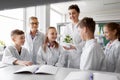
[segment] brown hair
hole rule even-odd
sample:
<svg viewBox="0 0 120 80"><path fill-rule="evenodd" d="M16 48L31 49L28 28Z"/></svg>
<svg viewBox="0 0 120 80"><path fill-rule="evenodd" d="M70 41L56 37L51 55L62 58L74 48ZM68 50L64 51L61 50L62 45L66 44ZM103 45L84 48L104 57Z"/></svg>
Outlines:
<svg viewBox="0 0 120 80"><path fill-rule="evenodd" d="M49 41L47 35L49 30L52 29L57 29L54 27L49 27L47 30L45 38L43 45L43 49L45 53L46 52L46 48L47 44ZM59 46L59 45L55 40L54 42L55 48L58 48Z"/></svg>
<svg viewBox="0 0 120 80"><path fill-rule="evenodd" d="M11 37L15 35L21 35L25 33L21 30L17 29L13 30L11 33Z"/></svg>
<svg viewBox="0 0 120 80"><path fill-rule="evenodd" d="M96 24L94 20L93 19L93 18L88 17L84 17L79 24L80 26L78 27L84 28L82 27L87 27L93 34L95 31L95 24Z"/></svg>
<svg viewBox="0 0 120 80"><path fill-rule="evenodd" d="M103 27L108 27L111 31L116 30L117 31L116 35L118 38L120 42L120 25L119 24L114 22L111 22L104 25L106 26Z"/></svg>
<svg viewBox="0 0 120 80"><path fill-rule="evenodd" d="M79 13L80 13L80 9L79 9L78 5L74 4L75 5L70 5L68 9L68 10L73 9L74 9Z"/></svg>

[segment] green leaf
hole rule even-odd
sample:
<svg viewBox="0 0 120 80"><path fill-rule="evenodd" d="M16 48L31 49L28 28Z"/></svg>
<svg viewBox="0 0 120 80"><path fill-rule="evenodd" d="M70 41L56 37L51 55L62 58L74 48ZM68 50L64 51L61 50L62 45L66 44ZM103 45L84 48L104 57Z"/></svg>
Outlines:
<svg viewBox="0 0 120 80"><path fill-rule="evenodd" d="M72 39L70 35L66 35L63 42L70 43L72 43Z"/></svg>

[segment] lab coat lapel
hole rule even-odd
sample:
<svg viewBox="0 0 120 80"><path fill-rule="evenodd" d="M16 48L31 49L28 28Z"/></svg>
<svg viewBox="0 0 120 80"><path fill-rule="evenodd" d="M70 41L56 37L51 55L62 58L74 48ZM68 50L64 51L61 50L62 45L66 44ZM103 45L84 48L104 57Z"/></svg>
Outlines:
<svg viewBox="0 0 120 80"><path fill-rule="evenodd" d="M13 44L13 48L15 52L14 53L14 54L17 58L21 60L21 55L19 55L18 51L14 45Z"/></svg>
<svg viewBox="0 0 120 80"><path fill-rule="evenodd" d="M111 53L111 50L113 47L118 41L118 39L117 39L115 40L114 41L114 42L110 44L110 42L108 43L105 50L105 54L109 55L107 54Z"/></svg>

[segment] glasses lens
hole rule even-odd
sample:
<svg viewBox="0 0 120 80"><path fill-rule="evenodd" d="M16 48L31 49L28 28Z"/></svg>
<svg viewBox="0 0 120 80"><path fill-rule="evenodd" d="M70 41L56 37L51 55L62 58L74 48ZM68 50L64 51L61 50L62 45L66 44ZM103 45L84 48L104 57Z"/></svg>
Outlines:
<svg viewBox="0 0 120 80"><path fill-rule="evenodd" d="M36 22L36 23L33 22L30 24L35 25L33 24L37 25L40 23Z"/></svg>

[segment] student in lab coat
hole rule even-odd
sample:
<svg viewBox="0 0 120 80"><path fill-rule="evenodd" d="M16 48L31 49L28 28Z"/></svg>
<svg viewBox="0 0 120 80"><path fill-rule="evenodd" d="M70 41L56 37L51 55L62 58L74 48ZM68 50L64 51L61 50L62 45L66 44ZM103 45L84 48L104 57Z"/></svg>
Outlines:
<svg viewBox="0 0 120 80"><path fill-rule="evenodd" d="M108 23L104 26L103 31L104 29L104 34L107 40L111 40L109 42L106 46L105 51L105 56L106 64L105 62L106 66L106 71L113 72L118 72L117 67L120 67L120 65L118 65L120 62L120 61L118 61L119 56L120 58L120 25L114 22L109 22L111 23Z"/></svg>
<svg viewBox="0 0 120 80"><path fill-rule="evenodd" d="M82 70L99 70L101 69L104 58L104 54L102 49L100 45L99 45L94 37L95 27L95 22L92 18L86 17L82 19L79 26L80 35L82 39L82 40L86 41L86 42L83 48L82 55L81 53L80 68Z"/></svg>
<svg viewBox="0 0 120 80"><path fill-rule="evenodd" d="M38 25L39 23L37 17L33 17L33 16L29 18L30 28L30 30L26 33L25 38L25 45L24 45L28 50L32 58L32 61L35 65L36 63L37 53L39 49L39 47L43 44L44 38L44 34L39 31L38 29Z"/></svg>
<svg viewBox="0 0 120 80"><path fill-rule="evenodd" d="M80 59L82 48L84 45L84 43L81 38L78 30L78 23L80 22L79 17L80 13L80 9L79 9L78 5L74 4L76 5L70 5L68 9L69 17L72 22L66 26L64 30L64 34L65 34L63 38L67 35L70 35L72 39L73 43L71 44L74 44L69 47L71 48L69 48L65 46L63 47L67 50L69 50L68 55L66 55L66 58L68 58L68 63L67 63L69 68L78 68L79 70L79 65L81 65L77 63L80 63Z"/></svg>
<svg viewBox="0 0 120 80"><path fill-rule="evenodd" d="M62 48L56 41L57 36L57 32L55 28L56 27L49 27L46 33L46 37L43 45L42 48L41 46L38 52L37 59L37 63L40 64L44 64L56 66L60 66L63 67L65 62L63 52L64 52Z"/></svg>
<svg viewBox="0 0 120 80"><path fill-rule="evenodd" d="M27 66L32 65L31 58L26 48L22 47L23 43L24 45L25 40L25 36L23 31L21 30L16 29L12 31L11 34L11 38L14 43L13 45L7 47L4 52L2 60L2 63L10 64L21 65L26 65Z"/></svg>

